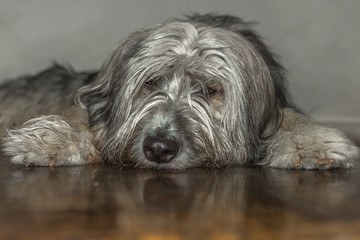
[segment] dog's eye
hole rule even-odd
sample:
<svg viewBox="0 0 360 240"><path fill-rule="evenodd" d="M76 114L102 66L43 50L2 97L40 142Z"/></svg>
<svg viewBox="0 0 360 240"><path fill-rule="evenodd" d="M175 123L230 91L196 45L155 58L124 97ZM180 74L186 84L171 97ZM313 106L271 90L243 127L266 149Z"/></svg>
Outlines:
<svg viewBox="0 0 360 240"><path fill-rule="evenodd" d="M218 92L216 88L212 87L208 87L207 90L207 92L210 97L214 95Z"/></svg>
<svg viewBox="0 0 360 240"><path fill-rule="evenodd" d="M222 90L222 86L218 84L214 83L216 84L211 84L208 86L207 87L207 94L209 98L217 98L221 96Z"/></svg>
<svg viewBox="0 0 360 240"><path fill-rule="evenodd" d="M152 79L151 79L147 81L144 83L144 87L145 87L150 90L156 89L158 87L159 83L158 84L159 78L154 78Z"/></svg>

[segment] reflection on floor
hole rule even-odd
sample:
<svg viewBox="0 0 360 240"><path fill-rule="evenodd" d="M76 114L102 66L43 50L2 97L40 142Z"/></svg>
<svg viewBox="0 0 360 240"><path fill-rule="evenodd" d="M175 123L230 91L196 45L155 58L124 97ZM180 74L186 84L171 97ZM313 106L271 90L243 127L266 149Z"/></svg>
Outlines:
<svg viewBox="0 0 360 240"><path fill-rule="evenodd" d="M321 171L297 171L257 168L194 169L183 171L164 171L129 169L123 169L113 166L90 166L47 168L29 168L10 165L5 157L0 155L0 239L142 239L146 240L171 239L286 239L360 239L360 169Z"/></svg>

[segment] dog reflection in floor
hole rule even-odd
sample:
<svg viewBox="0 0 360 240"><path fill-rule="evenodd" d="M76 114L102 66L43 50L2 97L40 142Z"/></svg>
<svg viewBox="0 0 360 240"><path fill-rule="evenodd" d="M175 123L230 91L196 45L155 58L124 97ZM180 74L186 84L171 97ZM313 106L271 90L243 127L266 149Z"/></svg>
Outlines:
<svg viewBox="0 0 360 240"><path fill-rule="evenodd" d="M99 72L89 73L80 73L56 66L32 77L26 77L4 84L0 90L0 124L4 129L28 120L25 124L8 132L3 144L5 153L11 157L11 162L17 164L47 166L72 165L103 162L145 168L168 169L182 169L201 166L214 167L250 164L258 164L281 168L325 169L353 167L359 160L359 150L340 132L315 123L307 117L297 112L288 98L285 86L284 69L247 22L235 17L210 15L195 15L182 19L174 20L136 31L118 45L105 62Z"/></svg>
<svg viewBox="0 0 360 240"><path fill-rule="evenodd" d="M209 239L204 236L221 233L223 231L239 233L251 233L281 231L295 232L299 230L299 219L303 219L300 226L308 226L312 230L317 218L324 220L334 215L333 221L338 218L350 219L359 217L359 210L348 205L358 193L358 188L350 183L354 177L349 171L286 171L264 168L240 168L205 169L197 168L184 171L142 170L109 166L97 166L89 165L60 168L14 168L8 178L3 193L2 203L7 207L3 212L17 213L25 223L29 222L50 232L62 229L66 232L91 232L94 225L97 233L101 230L105 235L132 236L136 234L155 233L159 234L170 233L199 235L198 239ZM324 225L328 227L328 221L324 221ZM313 221L307 221L310 215Z"/></svg>

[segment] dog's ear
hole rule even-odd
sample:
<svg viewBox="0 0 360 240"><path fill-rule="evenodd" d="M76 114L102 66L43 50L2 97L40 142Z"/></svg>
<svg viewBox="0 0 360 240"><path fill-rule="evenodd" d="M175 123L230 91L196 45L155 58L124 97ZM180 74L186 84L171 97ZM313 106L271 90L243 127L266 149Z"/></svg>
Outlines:
<svg viewBox="0 0 360 240"><path fill-rule="evenodd" d="M247 107L249 128L252 131L247 134L254 137L253 141L254 155L254 159L261 159L261 151L259 151L258 147L262 148L271 137L277 132L282 120L282 109L281 102L276 93L276 86L269 71L268 67L263 59L259 58L259 65L253 69L255 70L251 75L250 81L246 81L246 91Z"/></svg>
<svg viewBox="0 0 360 240"><path fill-rule="evenodd" d="M290 106L296 109L290 99L286 87L286 70L281 64L277 57L263 41L260 35L252 29L254 22L246 22L239 18L231 17L225 17L227 25L222 27L238 34L249 42L252 46L259 58L258 64L255 68L258 72L257 80L258 88L250 87L248 92L250 101L249 110L254 128L257 129L258 139L260 146L267 142L277 131L282 121L283 115L283 111L282 109Z"/></svg>
<svg viewBox="0 0 360 240"><path fill-rule="evenodd" d="M282 117L281 97L277 96L277 91L282 92L285 88L282 82L278 82L271 73L271 68L265 60L263 55L259 51L248 39L242 37L237 44L236 49L238 49L238 58L240 62L238 68L240 69L239 78L242 79L243 111L242 116L242 124L246 126L243 130L247 139L248 148L250 157L254 159L259 159L261 158L259 149L276 133L280 125ZM280 88L276 85L279 84Z"/></svg>
<svg viewBox="0 0 360 240"><path fill-rule="evenodd" d="M81 106L87 109L89 116L90 125L97 125L106 120L117 95L123 84L122 79L124 78L131 58L136 55L140 48L140 45L144 38L148 35L149 29L143 29L143 30L132 33L128 38L123 41L112 51L104 62L94 81L88 85L80 88L76 96L75 101Z"/></svg>

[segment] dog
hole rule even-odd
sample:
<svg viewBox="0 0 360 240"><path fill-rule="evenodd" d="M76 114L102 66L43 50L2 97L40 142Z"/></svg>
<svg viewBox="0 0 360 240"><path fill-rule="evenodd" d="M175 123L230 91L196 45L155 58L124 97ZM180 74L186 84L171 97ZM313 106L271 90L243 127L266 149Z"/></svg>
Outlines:
<svg viewBox="0 0 360 240"><path fill-rule="evenodd" d="M350 168L359 164L360 150L340 131L318 124L300 112L291 101L286 90L285 70L275 56L263 42L260 36L251 28L253 24L236 17L210 14L195 14L181 19L175 19L136 31L119 44L110 54L99 71L91 72L77 72L72 69L57 64L35 76L27 76L5 83L0 90L0 122L3 134L3 149L14 164L45 166L75 165L94 163L109 163L142 168L169 169L184 169L194 167L218 167L251 164L280 168L315 169Z"/></svg>

